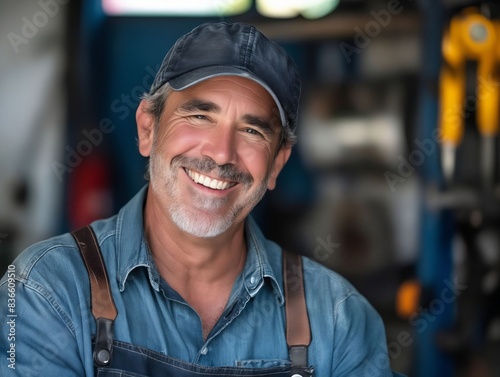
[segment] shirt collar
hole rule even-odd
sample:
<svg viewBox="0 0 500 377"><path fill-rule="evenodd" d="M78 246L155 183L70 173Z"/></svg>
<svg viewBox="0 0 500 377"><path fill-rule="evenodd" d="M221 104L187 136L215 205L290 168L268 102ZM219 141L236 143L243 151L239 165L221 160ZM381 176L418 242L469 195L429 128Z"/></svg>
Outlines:
<svg viewBox="0 0 500 377"><path fill-rule="evenodd" d="M117 217L116 231L117 243L117 276L120 292L125 289L126 281L131 278L131 272L138 267L145 267L148 271L149 279L153 288L158 291L160 278L159 273L155 265L144 235L143 209L146 198L148 185L146 185L121 209ZM247 260L242 275L244 286L250 296L255 296L265 283L269 281L280 304L284 304L284 299L282 287L281 250L277 245L267 240L251 216L245 222L245 230L247 245Z"/></svg>
<svg viewBox="0 0 500 377"><path fill-rule="evenodd" d="M244 280L244 284L250 296L254 297L266 281L270 282L281 306L284 302L284 298L281 281L283 281L281 267L281 249L274 243L266 239L252 217L250 215L245 222L245 230L247 245L247 260L242 274Z"/></svg>
<svg viewBox="0 0 500 377"><path fill-rule="evenodd" d="M116 231L117 269L117 277L120 291L124 290L127 279L131 278L131 272L138 267L143 267L147 268L150 282L153 288L158 291L159 289L159 273L155 265L144 235L143 210L147 193L147 189L148 185L145 185L120 211L117 217Z"/></svg>

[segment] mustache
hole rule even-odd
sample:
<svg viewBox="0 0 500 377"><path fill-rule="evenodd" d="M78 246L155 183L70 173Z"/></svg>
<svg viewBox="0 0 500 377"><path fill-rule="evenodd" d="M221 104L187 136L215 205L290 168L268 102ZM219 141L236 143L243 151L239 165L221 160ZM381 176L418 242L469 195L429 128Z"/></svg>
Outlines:
<svg viewBox="0 0 500 377"><path fill-rule="evenodd" d="M181 167L187 168L191 170L195 170L202 173L208 173L212 172L222 179L249 185L253 183L253 179L251 175L241 171L233 164L218 165L214 160L209 157L200 158L196 158L180 155L174 157L171 162L171 167L175 169Z"/></svg>

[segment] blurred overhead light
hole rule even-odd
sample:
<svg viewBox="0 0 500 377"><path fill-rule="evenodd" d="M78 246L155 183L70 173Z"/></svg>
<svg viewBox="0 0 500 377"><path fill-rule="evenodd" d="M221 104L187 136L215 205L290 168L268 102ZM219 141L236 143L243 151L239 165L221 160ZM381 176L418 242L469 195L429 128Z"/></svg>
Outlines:
<svg viewBox="0 0 500 377"><path fill-rule="evenodd" d="M105 12L109 15L149 15L153 16L157 15L166 16L233 16L249 11L253 0L138 0L102 0L102 5Z"/></svg>
<svg viewBox="0 0 500 377"><path fill-rule="evenodd" d="M301 15L306 18L311 19L319 18L327 15L333 11L339 4L340 0L256 0L256 6L258 11L265 16L275 18L292 18Z"/></svg>

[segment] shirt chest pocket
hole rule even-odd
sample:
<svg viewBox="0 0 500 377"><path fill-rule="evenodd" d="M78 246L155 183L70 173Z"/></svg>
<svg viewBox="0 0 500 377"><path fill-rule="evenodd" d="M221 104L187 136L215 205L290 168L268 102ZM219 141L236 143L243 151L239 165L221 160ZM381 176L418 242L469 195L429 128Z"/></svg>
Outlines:
<svg viewBox="0 0 500 377"><path fill-rule="evenodd" d="M235 360L235 367L248 368L252 368L259 369L259 368L290 367L291 365L290 360L274 359L253 359L249 360Z"/></svg>

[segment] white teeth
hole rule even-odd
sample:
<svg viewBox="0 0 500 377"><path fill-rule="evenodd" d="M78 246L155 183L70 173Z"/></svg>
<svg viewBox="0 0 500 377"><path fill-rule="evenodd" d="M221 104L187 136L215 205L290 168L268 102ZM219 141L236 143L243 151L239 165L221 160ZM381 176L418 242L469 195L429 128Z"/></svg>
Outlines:
<svg viewBox="0 0 500 377"><path fill-rule="evenodd" d="M223 190L228 188L234 185L234 183L226 182L214 179L212 179L197 172L194 172L188 169L185 169L188 174L188 175L193 181L206 187L208 187L212 189Z"/></svg>

